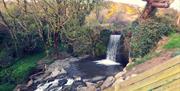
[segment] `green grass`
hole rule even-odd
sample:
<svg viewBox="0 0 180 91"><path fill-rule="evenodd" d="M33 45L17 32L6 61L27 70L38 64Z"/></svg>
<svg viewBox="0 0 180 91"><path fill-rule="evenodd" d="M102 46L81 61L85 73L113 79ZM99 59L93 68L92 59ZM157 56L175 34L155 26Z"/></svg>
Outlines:
<svg viewBox="0 0 180 91"><path fill-rule="evenodd" d="M180 48L180 34L174 33L176 34L172 34L170 37L170 40L168 42L164 47L165 49L169 49Z"/></svg>
<svg viewBox="0 0 180 91"><path fill-rule="evenodd" d="M44 57L45 57L45 54L44 53L40 53L38 54L30 55L23 58L19 60L17 60L17 62L11 66L7 68L3 69L0 70L0 91L13 91L11 90L13 89L9 90L8 89L7 87L11 87L12 88L17 84L21 83L25 80L26 80L29 74L37 65L37 61L38 61Z"/></svg>
<svg viewBox="0 0 180 91"><path fill-rule="evenodd" d="M137 65L141 64L149 60L154 57L156 57L160 55L160 53L159 53L154 52L150 53L146 55L145 56L140 58L136 58L136 60L134 60L132 64L131 64L126 67L127 69L128 70L129 70L136 66Z"/></svg>
<svg viewBox="0 0 180 91"><path fill-rule="evenodd" d="M180 49L179 51L180 47L180 34L176 33L173 33L169 36L170 38L168 42L163 48L168 50L171 49L177 49L176 52L173 53L174 56L179 55L180 55ZM156 57L161 54L159 53L151 52L153 53L150 53L141 58L136 58L136 60L131 64L127 66L127 68L128 70L133 68L135 66L139 64L141 64L149 60L154 57Z"/></svg>
<svg viewBox="0 0 180 91"><path fill-rule="evenodd" d="M7 83L0 85L0 91L12 91L15 87L15 85Z"/></svg>

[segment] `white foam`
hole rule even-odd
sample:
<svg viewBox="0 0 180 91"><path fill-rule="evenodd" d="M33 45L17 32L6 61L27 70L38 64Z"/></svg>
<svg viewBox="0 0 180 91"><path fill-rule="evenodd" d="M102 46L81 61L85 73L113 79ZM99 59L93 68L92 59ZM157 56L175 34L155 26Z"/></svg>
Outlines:
<svg viewBox="0 0 180 91"><path fill-rule="evenodd" d="M60 80L56 79L54 81L47 83L43 85L38 85L37 89L34 91L45 91L45 88L46 90L51 83L52 85L53 86L58 86L59 81Z"/></svg>
<svg viewBox="0 0 180 91"><path fill-rule="evenodd" d="M58 86L58 83L59 83L59 79L56 79L54 81L50 82L44 84L43 85L41 84L37 86L37 89L35 91L46 91L47 88L51 85L52 88L53 86ZM67 79L68 80L67 83L65 85L72 85L74 81L73 79ZM58 88L58 91L60 91L62 89L62 87L60 87ZM52 84L52 85L51 84Z"/></svg>
<svg viewBox="0 0 180 91"><path fill-rule="evenodd" d="M74 81L73 79L68 79L67 83L64 85L72 85Z"/></svg>
<svg viewBox="0 0 180 91"><path fill-rule="evenodd" d="M111 60L105 59L104 60L100 60L94 62L97 64L106 65L108 66L115 65L122 65L119 63Z"/></svg>

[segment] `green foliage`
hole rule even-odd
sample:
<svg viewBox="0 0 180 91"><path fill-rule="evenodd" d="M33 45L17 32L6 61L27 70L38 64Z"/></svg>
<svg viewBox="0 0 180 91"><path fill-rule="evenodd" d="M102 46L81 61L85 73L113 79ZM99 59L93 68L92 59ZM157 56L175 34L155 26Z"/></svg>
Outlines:
<svg viewBox="0 0 180 91"><path fill-rule="evenodd" d="M95 51L99 56L103 52L105 48L103 43L101 44L97 44L99 39L98 32L84 25L85 18L91 11L94 7L98 1L94 0L63 0L65 1L59 0L44 0L39 2L31 1L34 3L29 3L27 4L20 1L20 3L13 3L11 4L7 3L4 8L3 12L0 10L1 15L0 18L5 22L6 26L9 26L7 30L7 34L8 35L4 36L4 32L0 31L0 48L5 48L2 50L0 50L0 63L4 63L6 64L5 68L0 66L0 84L8 83L5 85L1 85L1 87L5 87L12 84L15 85L22 82L27 79L27 77L34 68L36 66L36 62L42 58L45 54L31 55L32 54L44 51L45 50L49 55L55 51L68 51L71 46L74 52L69 52L77 55L90 54L96 55ZM57 42L59 49L54 48L55 42ZM3 30L0 26L0 30ZM55 40L57 36L57 41ZM0 64L1 66L5 64ZM1 89L7 89L3 88Z"/></svg>
<svg viewBox="0 0 180 91"><path fill-rule="evenodd" d="M39 54L38 54L30 56L23 58L14 65L10 67L15 70L12 70L12 74L11 75L16 81L21 82L25 79L27 79L25 78L29 75L29 71L30 73L33 69L34 68L35 68L37 64L36 65L37 61L38 61L44 57L45 56L43 53Z"/></svg>
<svg viewBox="0 0 180 91"><path fill-rule="evenodd" d="M94 0L63 0L65 1L57 0L54 1L50 0L46 0L42 1L38 1L38 3L34 1L28 4L20 2L17 6L15 2L11 5L7 3L7 4L3 6L7 6L4 12L2 12L3 21L6 22L7 26L10 26L9 32L13 40L14 41L10 44L15 46L8 46L12 49L17 49L11 51L15 51L20 54L19 55L23 54L27 52L32 52L37 51L37 49L41 50L46 49L47 53L50 53L54 51L63 50L63 48L66 48L70 45L72 46L71 44L72 40L75 41L79 41L78 39L81 35L83 39L85 35L82 35L84 31L80 32L79 30L83 27L85 19L85 18L101 0L98 1ZM59 49L58 49L54 46L58 46L63 47ZM51 48L55 48L54 50ZM82 33L79 35L77 34Z"/></svg>
<svg viewBox="0 0 180 91"><path fill-rule="evenodd" d="M127 27L126 31L131 32L132 32L131 45L132 56L135 57L139 57L143 56L149 52L150 52L150 51L162 37L167 35L174 31L175 27L168 22L168 21L169 20L165 21L167 19L156 18L152 19L150 19L143 22L137 23L137 22L133 24L128 29Z"/></svg>
<svg viewBox="0 0 180 91"><path fill-rule="evenodd" d="M0 86L0 91L12 91L14 88L16 86L8 83L6 83L1 85Z"/></svg>
<svg viewBox="0 0 180 91"><path fill-rule="evenodd" d="M0 26L0 48L5 48L8 50L3 50L3 52L0 52L0 63L8 63L2 66L6 67L12 65L15 61L15 59L20 58L33 53L40 52L45 50L48 55L53 54L57 52L68 51L75 48L75 52L80 51L84 51L77 55L81 55L90 52L90 50L85 51L84 48L86 48L91 44L86 44L89 40L89 36L88 32L90 32L88 28L84 27L84 24L85 18L91 11L99 1L91 0L92 1L86 0L67 0L62 1L56 0L55 1L50 0L46 0L42 1L37 2L33 1L28 4L24 3L20 1L20 3L12 3L10 4L8 3L3 6L6 6L3 11L0 11L0 18L2 18L2 21L5 22L6 26L10 26L6 29L6 36L3 35L5 35L2 26ZM79 50L77 46L80 44L82 44L79 48ZM24 10L25 8L26 5L26 10ZM54 47L57 46L58 48ZM6 58L11 58L9 59Z"/></svg>
<svg viewBox="0 0 180 91"><path fill-rule="evenodd" d="M170 39L166 45L165 44L164 48L167 49L180 48L180 34L172 34L170 37Z"/></svg>
<svg viewBox="0 0 180 91"><path fill-rule="evenodd" d="M104 43L97 43L95 49L95 55L97 56L101 56L106 54L107 47L106 46Z"/></svg>
<svg viewBox="0 0 180 91"><path fill-rule="evenodd" d="M11 55L9 51L10 50L5 49L1 49L3 50L0 50L0 68L3 68L8 66L12 64L14 59Z"/></svg>
<svg viewBox="0 0 180 91"><path fill-rule="evenodd" d="M106 30L103 30L99 33L101 34L97 36L101 36L100 37L96 43L95 46L96 44L95 51L95 55L97 56L101 56L106 55L107 47L107 46L109 42L109 38L112 32L110 30L104 29Z"/></svg>
<svg viewBox="0 0 180 91"><path fill-rule="evenodd" d="M21 59L17 60L17 62L11 66L7 68L4 68L0 69L0 84L3 84L1 85L0 86L1 86L0 91L2 91L4 89L9 89L4 87L7 87L5 86L11 85L11 86L21 83L25 80L26 80L32 70L36 67L37 63L37 61L38 61L44 57L45 55L44 53L40 53L38 54L30 55Z"/></svg>

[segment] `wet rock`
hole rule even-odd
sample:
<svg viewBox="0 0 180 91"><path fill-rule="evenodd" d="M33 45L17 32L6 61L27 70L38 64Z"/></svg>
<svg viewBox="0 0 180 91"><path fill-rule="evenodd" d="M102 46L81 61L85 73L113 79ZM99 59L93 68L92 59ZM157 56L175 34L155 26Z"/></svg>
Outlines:
<svg viewBox="0 0 180 91"><path fill-rule="evenodd" d="M93 78L92 77L91 82L93 82L94 83L99 81L107 79L106 78L106 76L98 76Z"/></svg>
<svg viewBox="0 0 180 91"><path fill-rule="evenodd" d="M102 90L109 87L115 82L115 78L112 76L111 76L107 78L104 82L101 87Z"/></svg>
<svg viewBox="0 0 180 91"><path fill-rule="evenodd" d="M96 91L96 84L88 82L86 84L88 88L89 91Z"/></svg>
<svg viewBox="0 0 180 91"><path fill-rule="evenodd" d="M28 87L32 85L33 84L33 80L31 79L32 80L28 81L27 86Z"/></svg>
<svg viewBox="0 0 180 91"><path fill-rule="evenodd" d="M125 79L122 77L121 77L117 79L116 82L123 82Z"/></svg>
<svg viewBox="0 0 180 91"><path fill-rule="evenodd" d="M83 79L84 82L91 82L95 83L99 81L105 80L106 78L106 76L98 76L91 78L87 79Z"/></svg>
<svg viewBox="0 0 180 91"><path fill-rule="evenodd" d="M116 80L117 79L123 76L123 74L127 73L123 71L118 73L115 75Z"/></svg>
<svg viewBox="0 0 180 91"><path fill-rule="evenodd" d="M55 70L51 73L51 77L56 77L59 73L60 75L60 69L59 71L57 67L56 69L53 69Z"/></svg>
<svg viewBox="0 0 180 91"><path fill-rule="evenodd" d="M79 87L78 86L77 91L96 91L96 84L90 82L86 82L86 85L88 86L84 87Z"/></svg>
<svg viewBox="0 0 180 91"><path fill-rule="evenodd" d="M77 88L77 91L97 91L95 87L91 86L93 87L85 87Z"/></svg>
<svg viewBox="0 0 180 91"><path fill-rule="evenodd" d="M50 88L44 91L61 91L62 89L62 87L53 87L51 88Z"/></svg>
<svg viewBox="0 0 180 91"><path fill-rule="evenodd" d="M26 85L17 85L15 89L13 90L16 91L30 91L30 89L28 89Z"/></svg>
<svg viewBox="0 0 180 91"><path fill-rule="evenodd" d="M59 75L60 74L67 74L66 70L63 69L63 68L60 70L57 69L57 68L51 73L50 77L55 77Z"/></svg>
<svg viewBox="0 0 180 91"><path fill-rule="evenodd" d="M33 78L34 82L35 83L42 82L42 81L57 77L58 76L63 74L67 74L66 70L65 69L69 67L70 67L70 63L73 62L81 60L78 58L69 57L71 58L61 59L63 60L59 60L53 61L55 62L46 67L45 72L44 70L43 74L36 76Z"/></svg>
<svg viewBox="0 0 180 91"><path fill-rule="evenodd" d="M81 87L76 89L78 90L76 91L89 91L87 89L89 88L85 87Z"/></svg>
<svg viewBox="0 0 180 91"><path fill-rule="evenodd" d="M78 81L78 80L82 80L82 78L80 77L75 77L75 80Z"/></svg>
<svg viewBox="0 0 180 91"><path fill-rule="evenodd" d="M71 91L71 86L67 85L69 86L66 85L64 86L63 86L62 90L59 91Z"/></svg>
<svg viewBox="0 0 180 91"><path fill-rule="evenodd" d="M62 86L66 84L68 81L67 79L60 79L58 82L58 86Z"/></svg>
<svg viewBox="0 0 180 91"><path fill-rule="evenodd" d="M96 84L96 88L102 87L100 86L102 85L104 81L102 79L100 82L99 80Z"/></svg>
<svg viewBox="0 0 180 91"><path fill-rule="evenodd" d="M120 64L124 67L128 64L129 60L129 44L126 40L125 42L125 36L122 34L121 34L122 33L118 31L118 34L120 34L122 35L120 39L120 42L117 49L116 60L117 62L122 63Z"/></svg>
<svg viewBox="0 0 180 91"><path fill-rule="evenodd" d="M81 80L77 80L79 81L74 81L74 82L71 87L71 91L77 91L77 88L86 87L86 83Z"/></svg>

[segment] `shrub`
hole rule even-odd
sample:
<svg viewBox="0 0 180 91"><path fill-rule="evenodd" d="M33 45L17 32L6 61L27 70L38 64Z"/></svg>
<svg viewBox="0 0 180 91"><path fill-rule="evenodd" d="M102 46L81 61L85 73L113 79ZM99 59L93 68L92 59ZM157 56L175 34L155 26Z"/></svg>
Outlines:
<svg viewBox="0 0 180 91"><path fill-rule="evenodd" d="M0 85L0 91L12 91L15 86L16 85L8 84L10 83L7 83Z"/></svg>
<svg viewBox="0 0 180 91"><path fill-rule="evenodd" d="M126 32L131 32L132 34L130 45L131 45L131 52L133 57L141 57L148 53L162 37L162 36L166 36L167 35L171 32L175 30L174 26L164 18L152 18L154 19L150 19L142 22L137 22L137 21L133 23L130 27L127 28L125 32L128 33Z"/></svg>
<svg viewBox="0 0 180 91"><path fill-rule="evenodd" d="M36 54L27 56L18 60L16 60L16 62L12 65L6 68L1 68L0 71L0 91L13 91L11 90L15 87L14 86L23 82L26 81L32 70L35 70L33 69L37 66L37 62L44 57L45 57L45 53L38 53ZM8 87L9 85L9 89Z"/></svg>

